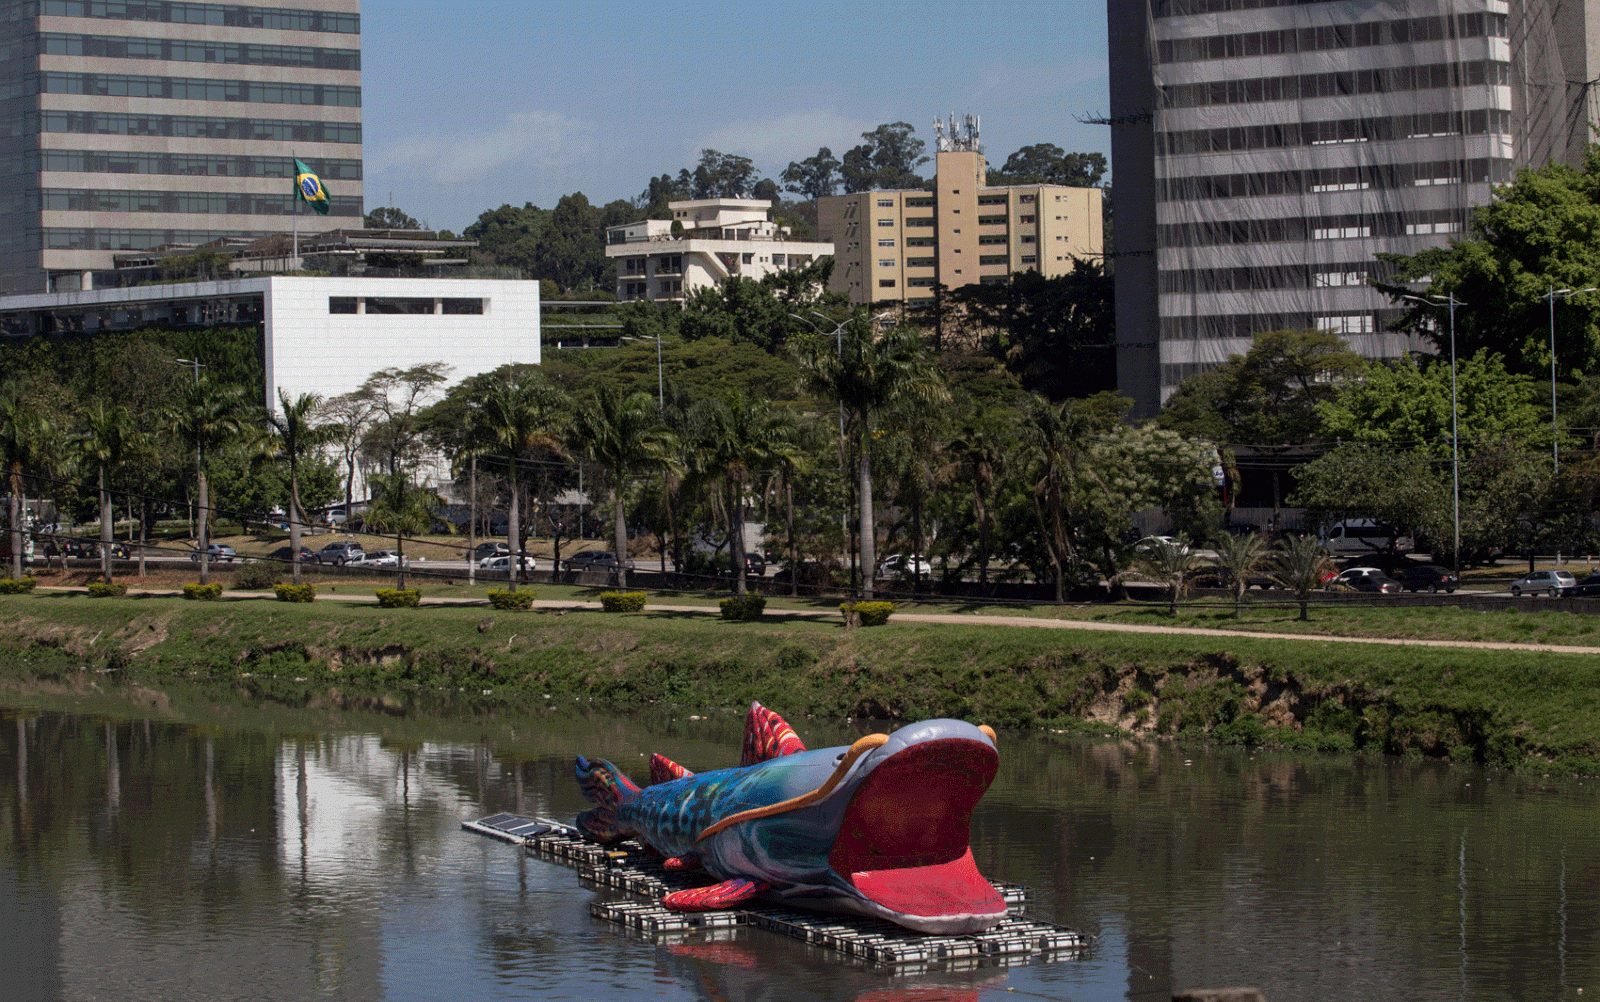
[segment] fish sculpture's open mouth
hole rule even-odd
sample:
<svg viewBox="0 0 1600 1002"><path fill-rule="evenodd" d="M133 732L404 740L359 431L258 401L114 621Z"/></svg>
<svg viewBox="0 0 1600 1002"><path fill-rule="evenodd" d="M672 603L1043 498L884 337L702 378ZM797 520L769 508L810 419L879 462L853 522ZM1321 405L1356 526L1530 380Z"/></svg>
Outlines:
<svg viewBox="0 0 1600 1002"><path fill-rule="evenodd" d="M950 737L926 741L901 750L873 768L853 794L829 856L830 867L862 896L900 923L927 931L953 932L988 926L1006 909L1002 898L977 870L968 841L971 812L996 775L999 758L993 745L980 740Z"/></svg>

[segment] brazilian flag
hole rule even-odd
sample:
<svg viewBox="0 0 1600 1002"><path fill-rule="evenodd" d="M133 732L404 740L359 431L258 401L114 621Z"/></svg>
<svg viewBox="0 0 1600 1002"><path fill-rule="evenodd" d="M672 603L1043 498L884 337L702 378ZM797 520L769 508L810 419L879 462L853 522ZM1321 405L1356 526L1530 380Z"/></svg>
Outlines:
<svg viewBox="0 0 1600 1002"><path fill-rule="evenodd" d="M328 194L319 177L306 164L294 158L296 197L308 203L321 215L327 215L330 207Z"/></svg>

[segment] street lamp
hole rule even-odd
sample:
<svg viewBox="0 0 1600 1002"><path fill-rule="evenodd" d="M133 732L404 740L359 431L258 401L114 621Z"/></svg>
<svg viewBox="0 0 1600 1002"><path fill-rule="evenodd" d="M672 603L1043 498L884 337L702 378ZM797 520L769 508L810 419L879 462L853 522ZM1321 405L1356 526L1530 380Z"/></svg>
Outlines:
<svg viewBox="0 0 1600 1002"><path fill-rule="evenodd" d="M1459 574L1460 522L1459 456L1459 442L1455 326L1455 310L1462 303L1451 294L1442 297L1433 295L1425 297L1406 295L1401 297L1426 306L1443 304L1448 306L1450 319L1451 403L1453 504L1454 537L1453 568Z"/></svg>
<svg viewBox="0 0 1600 1002"><path fill-rule="evenodd" d="M1549 309L1549 324L1551 389L1553 470L1559 472L1559 437L1557 423L1556 375L1556 358L1554 316L1554 304L1556 300L1600 290L1595 287L1591 287L1578 290L1566 289L1556 289L1551 283L1548 293L1540 298L1548 303Z"/></svg>

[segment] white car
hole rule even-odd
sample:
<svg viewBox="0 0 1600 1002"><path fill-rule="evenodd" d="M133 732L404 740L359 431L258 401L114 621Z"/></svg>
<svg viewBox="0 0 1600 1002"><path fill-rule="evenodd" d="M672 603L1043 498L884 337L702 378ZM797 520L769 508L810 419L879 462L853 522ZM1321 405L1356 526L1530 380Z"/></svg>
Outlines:
<svg viewBox="0 0 1600 1002"><path fill-rule="evenodd" d="M1175 547L1180 554L1186 554L1190 551L1188 545L1178 538L1172 536L1152 535L1141 538L1135 545L1135 551L1141 553L1151 552L1159 545Z"/></svg>
<svg viewBox="0 0 1600 1002"><path fill-rule="evenodd" d="M884 560L878 568L878 577L883 578L896 578L904 576L920 576L924 578L931 576L934 571L932 563L920 555L895 554Z"/></svg>
<svg viewBox="0 0 1600 1002"><path fill-rule="evenodd" d="M479 562L478 569L485 571L509 571L512 566L512 557L508 554L496 556L490 556ZM536 561L533 557L524 555L522 559L522 571L533 571L537 569Z"/></svg>
<svg viewBox="0 0 1600 1002"><path fill-rule="evenodd" d="M410 556L402 558L397 551L389 550L379 550L367 554L363 559L352 562L356 566L379 567L395 567L403 565L408 567L410 562Z"/></svg>
<svg viewBox="0 0 1600 1002"><path fill-rule="evenodd" d="M1340 572L1330 583L1343 584L1348 584L1357 578L1380 575L1384 573L1380 568L1361 566L1347 568Z"/></svg>

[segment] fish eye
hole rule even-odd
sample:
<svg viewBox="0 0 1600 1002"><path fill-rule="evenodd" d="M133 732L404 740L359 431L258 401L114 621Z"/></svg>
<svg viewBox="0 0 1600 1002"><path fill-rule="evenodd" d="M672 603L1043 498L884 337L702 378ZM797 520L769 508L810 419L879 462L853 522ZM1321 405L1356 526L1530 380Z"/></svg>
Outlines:
<svg viewBox="0 0 1600 1002"><path fill-rule="evenodd" d="M845 753L841 752L835 757L834 761L836 765L841 762L842 762L845 757Z"/></svg>

